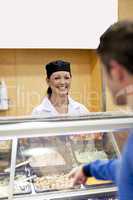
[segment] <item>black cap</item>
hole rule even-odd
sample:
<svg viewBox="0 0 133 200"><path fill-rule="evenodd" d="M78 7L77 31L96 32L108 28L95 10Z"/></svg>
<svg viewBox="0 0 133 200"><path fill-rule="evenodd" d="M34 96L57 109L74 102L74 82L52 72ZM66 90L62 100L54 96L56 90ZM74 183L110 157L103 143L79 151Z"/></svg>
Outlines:
<svg viewBox="0 0 133 200"><path fill-rule="evenodd" d="M54 61L49 63L45 66L46 68L47 78L51 78L49 77L53 74L52 73L59 71L66 71L70 73L71 75L70 63L62 60L56 60L58 61Z"/></svg>

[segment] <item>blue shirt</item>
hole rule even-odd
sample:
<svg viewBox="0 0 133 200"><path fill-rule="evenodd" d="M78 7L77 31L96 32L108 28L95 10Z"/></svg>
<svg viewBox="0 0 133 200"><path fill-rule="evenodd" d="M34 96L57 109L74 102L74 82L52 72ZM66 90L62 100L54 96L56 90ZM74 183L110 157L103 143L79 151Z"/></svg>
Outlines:
<svg viewBox="0 0 133 200"><path fill-rule="evenodd" d="M105 180L111 180L115 183L116 183L118 187L119 199L122 200L133 200L133 133L129 135L128 140L124 148L121 160L115 159L107 161L103 161L97 160L96 161L84 166L83 169L86 175L88 174L89 175L90 174L96 178L98 179Z"/></svg>

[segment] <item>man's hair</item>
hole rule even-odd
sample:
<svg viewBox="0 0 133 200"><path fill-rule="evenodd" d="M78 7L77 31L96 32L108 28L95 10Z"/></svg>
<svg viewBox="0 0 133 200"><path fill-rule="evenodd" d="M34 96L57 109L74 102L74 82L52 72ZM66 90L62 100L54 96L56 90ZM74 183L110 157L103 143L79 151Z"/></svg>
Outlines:
<svg viewBox="0 0 133 200"><path fill-rule="evenodd" d="M118 22L110 26L103 34L100 38L100 43L97 49L97 51L100 56L103 63L107 69L108 73L110 70L110 60L113 59L115 60L125 68L129 73L133 74L133 22L131 21L120 21L122 22Z"/></svg>

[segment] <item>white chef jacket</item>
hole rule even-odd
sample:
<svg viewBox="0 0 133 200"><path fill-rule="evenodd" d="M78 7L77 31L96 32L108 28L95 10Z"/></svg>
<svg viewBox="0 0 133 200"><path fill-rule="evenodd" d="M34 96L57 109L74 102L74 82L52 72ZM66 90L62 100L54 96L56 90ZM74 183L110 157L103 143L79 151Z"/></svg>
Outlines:
<svg viewBox="0 0 133 200"><path fill-rule="evenodd" d="M63 114L58 113L56 109L54 107L46 95L43 100L41 104L33 109L32 114L33 115L40 115L45 117L60 116ZM88 114L89 112L87 108L85 106L74 100L68 96L69 103L68 106L68 113L64 114L69 116L73 116L77 115L76 116Z"/></svg>

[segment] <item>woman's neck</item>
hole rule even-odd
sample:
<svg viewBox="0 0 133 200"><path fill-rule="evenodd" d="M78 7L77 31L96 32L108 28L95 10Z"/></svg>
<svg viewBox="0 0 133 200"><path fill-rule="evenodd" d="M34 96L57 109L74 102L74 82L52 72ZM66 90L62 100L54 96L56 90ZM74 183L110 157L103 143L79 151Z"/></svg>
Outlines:
<svg viewBox="0 0 133 200"><path fill-rule="evenodd" d="M60 96L59 96L52 94L50 98L49 99L52 104L57 111L59 113L64 114L62 113L67 113L68 111L68 95Z"/></svg>

